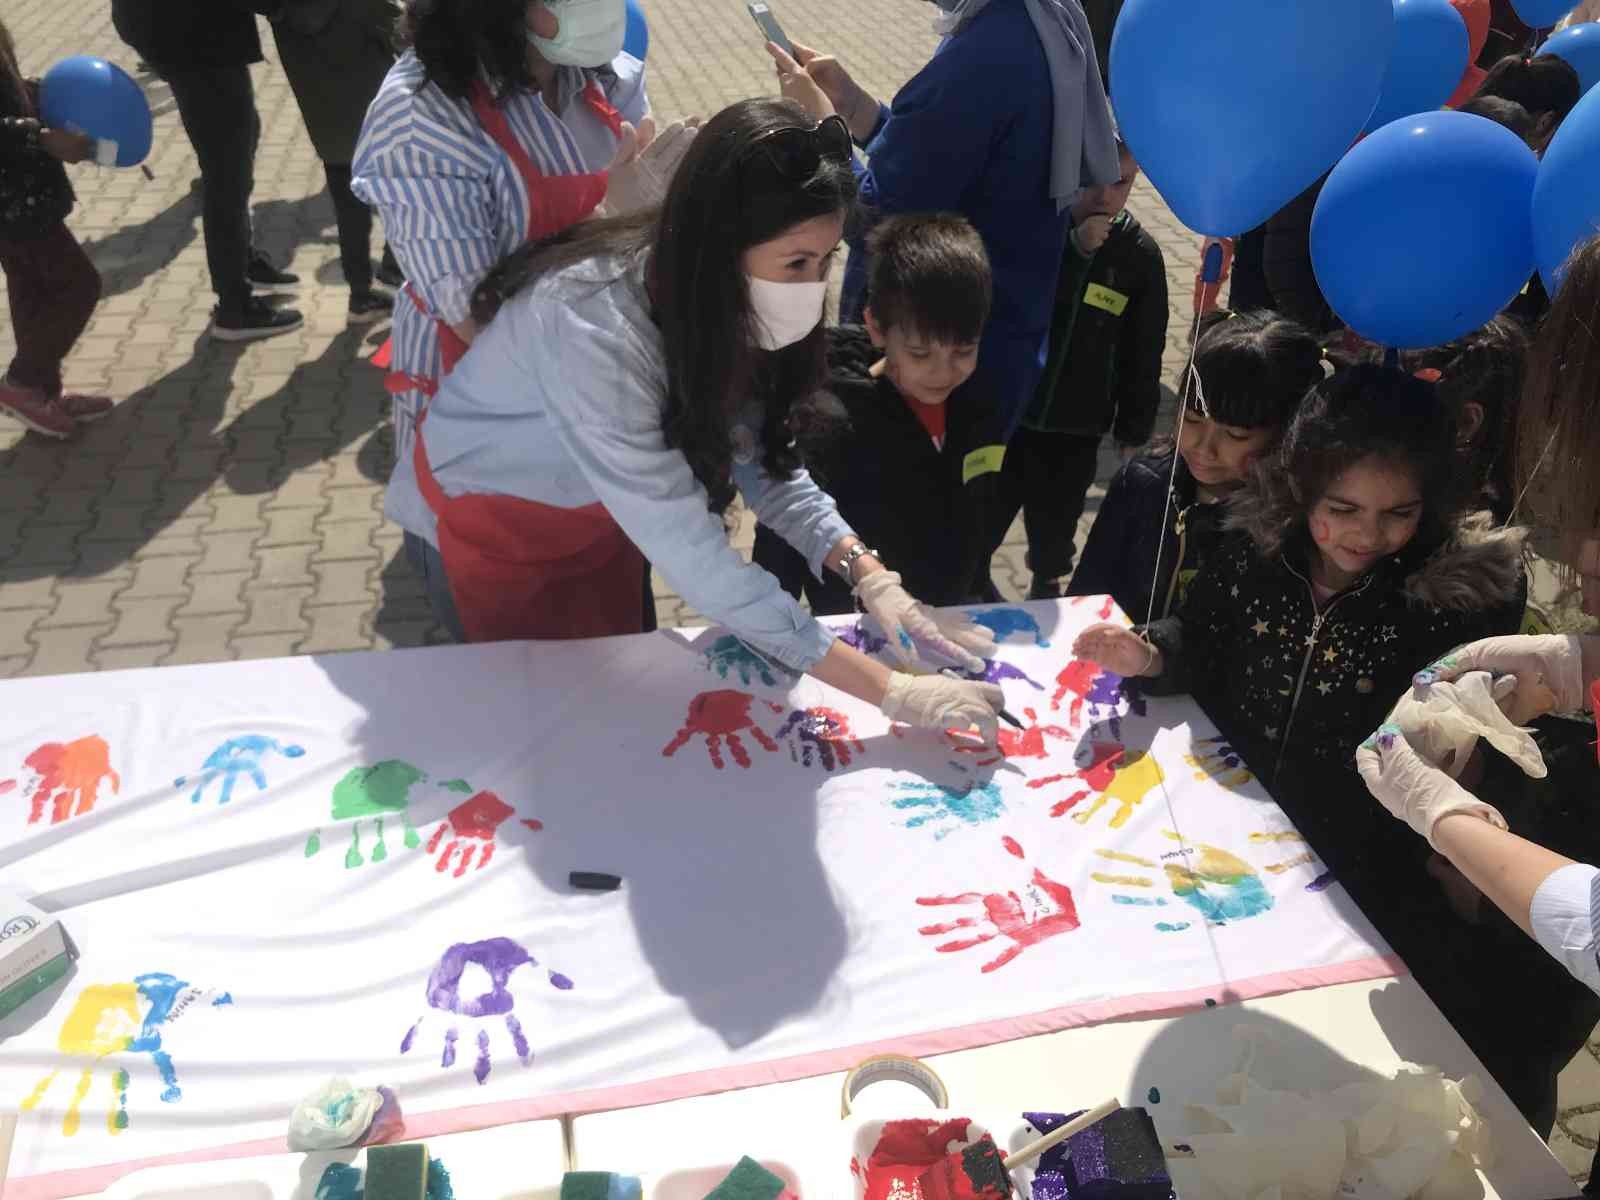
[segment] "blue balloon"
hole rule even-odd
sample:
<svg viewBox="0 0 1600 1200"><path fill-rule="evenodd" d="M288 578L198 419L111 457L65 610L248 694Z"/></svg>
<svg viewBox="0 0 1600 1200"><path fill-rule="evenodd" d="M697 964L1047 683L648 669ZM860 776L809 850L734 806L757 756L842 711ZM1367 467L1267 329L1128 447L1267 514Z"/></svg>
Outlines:
<svg viewBox="0 0 1600 1200"><path fill-rule="evenodd" d="M1256 227L1315 182L1358 136L1376 104L1393 37L1394 15L1390 0L1127 0L1115 27L1111 51L1114 106L1122 133L1149 178L1178 217L1193 230L1213 236L1234 236Z"/></svg>
<svg viewBox="0 0 1600 1200"><path fill-rule="evenodd" d="M1532 29L1545 29L1554 26L1575 7L1575 0L1512 0L1512 7L1520 19Z"/></svg>
<svg viewBox="0 0 1600 1200"><path fill-rule="evenodd" d="M1588 92L1566 117L1544 153L1532 199L1532 222L1535 254L1539 272L1550 294L1559 289L1563 264L1572 250L1600 231L1600 89Z"/></svg>
<svg viewBox="0 0 1600 1200"><path fill-rule="evenodd" d="M1441 110L1390 123L1355 146L1332 171L1318 199L1311 226L1311 258L1318 283L1337 314L1366 339L1394 348L1423 348L1447 342L1485 324L1513 299L1531 275L1534 258L1529 211L1539 164L1530 148L1510 130L1477 115Z"/></svg>
<svg viewBox="0 0 1600 1200"><path fill-rule="evenodd" d="M623 50L641 61L645 59L649 41L648 26L643 12L637 0L626 0L626 26Z"/></svg>
<svg viewBox="0 0 1600 1200"><path fill-rule="evenodd" d="M1377 106L1365 127L1369 132L1403 117L1441 108L1455 91L1469 60L1469 34L1464 20L1449 0L1393 0L1395 35Z"/></svg>
<svg viewBox="0 0 1600 1200"><path fill-rule="evenodd" d="M98 140L116 142L116 166L135 167L150 154L153 128L151 111L142 89L125 71L101 58L76 55L52 66L40 80L41 119L47 126L74 129Z"/></svg>
<svg viewBox="0 0 1600 1200"><path fill-rule="evenodd" d="M1556 55L1571 65L1577 73L1584 94L1600 80L1600 23L1584 22L1569 27L1552 36L1538 51L1538 55Z"/></svg>

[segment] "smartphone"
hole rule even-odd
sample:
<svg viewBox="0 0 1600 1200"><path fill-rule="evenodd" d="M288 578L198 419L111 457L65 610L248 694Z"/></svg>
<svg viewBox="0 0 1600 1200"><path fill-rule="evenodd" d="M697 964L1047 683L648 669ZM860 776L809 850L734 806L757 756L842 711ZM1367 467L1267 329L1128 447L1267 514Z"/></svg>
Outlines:
<svg viewBox="0 0 1600 1200"><path fill-rule="evenodd" d="M794 48L767 4L757 1L748 4L748 11L768 40L783 49L791 58L795 56Z"/></svg>

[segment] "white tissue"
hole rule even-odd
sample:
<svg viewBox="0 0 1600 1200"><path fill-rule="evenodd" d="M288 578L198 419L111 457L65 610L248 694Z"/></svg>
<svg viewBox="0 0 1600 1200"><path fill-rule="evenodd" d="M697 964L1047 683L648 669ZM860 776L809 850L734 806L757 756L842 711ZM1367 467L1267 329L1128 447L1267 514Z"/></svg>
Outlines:
<svg viewBox="0 0 1600 1200"><path fill-rule="evenodd" d="M1485 739L1532 778L1543 778L1548 773L1540 752L1529 731L1514 724L1501 710L1495 695L1495 682L1488 672L1469 672L1456 681L1431 684L1426 699L1419 700L1409 691L1390 714L1389 721L1398 726L1415 752L1456 779L1463 771L1480 737ZM1508 677L1500 682L1503 692L1515 687L1515 681Z"/></svg>
<svg viewBox="0 0 1600 1200"><path fill-rule="evenodd" d="M290 1151L324 1150L356 1145L367 1132L383 1102L383 1096L375 1089L357 1088L344 1079L332 1078L298 1103L290 1116L287 1141Z"/></svg>

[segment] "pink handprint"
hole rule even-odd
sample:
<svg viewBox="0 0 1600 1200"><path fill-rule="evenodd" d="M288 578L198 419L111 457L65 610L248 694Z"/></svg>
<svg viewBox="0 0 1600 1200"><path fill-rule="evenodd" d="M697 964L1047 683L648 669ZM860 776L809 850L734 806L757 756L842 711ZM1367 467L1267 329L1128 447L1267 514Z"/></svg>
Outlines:
<svg viewBox="0 0 1600 1200"><path fill-rule="evenodd" d="M918 933L934 938L961 930L973 929L979 932L937 945L939 953L961 952L1003 936L1012 943L979 969L988 974L1007 964L1031 946L1052 937L1076 930L1080 924L1069 886L1052 880L1036 866L1021 896L1015 891L988 893L969 892L953 896L921 897L916 902L922 906L983 905L984 917L967 916L948 922L921 927ZM1003 847L1017 859L1026 859L1021 844L1009 837L1002 837Z"/></svg>
<svg viewBox="0 0 1600 1200"><path fill-rule="evenodd" d="M436 863L436 871L444 873L459 849L461 855L452 876L459 879L471 865L477 849L477 869L487 866L493 857L497 828L516 811L490 791L480 791L448 812L427 843L426 851L431 854L438 850L448 830L450 835ZM536 831L543 828L541 821L528 819L521 822L528 828Z"/></svg>
<svg viewBox="0 0 1600 1200"><path fill-rule="evenodd" d="M750 712L754 696L734 690L718 690L698 694L690 702L684 724L661 753L670 758L694 736L704 736L709 756L715 769L724 769L721 747L724 739L735 762L742 768L750 768L751 760L740 736L740 731L747 731L768 752L777 752L778 745L767 733L756 725ZM776 714L784 711L781 706L767 702L767 706Z"/></svg>
<svg viewBox="0 0 1600 1200"><path fill-rule="evenodd" d="M1030 758L1043 759L1049 756L1046 736L1061 739L1072 737L1069 729L1055 725L1039 725L1036 710L1026 707L1023 712L1029 726L1020 731L1002 728L998 735L998 753L988 747L972 745L970 737L964 737L956 731L946 731L946 736L954 745L957 753L988 755L978 760L978 766L988 766L1009 758Z"/></svg>

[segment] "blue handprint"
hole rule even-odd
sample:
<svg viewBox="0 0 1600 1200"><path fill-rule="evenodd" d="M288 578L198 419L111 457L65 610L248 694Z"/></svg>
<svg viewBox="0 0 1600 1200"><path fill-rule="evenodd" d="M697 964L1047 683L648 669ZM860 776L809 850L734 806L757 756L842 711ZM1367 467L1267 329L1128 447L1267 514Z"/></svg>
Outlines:
<svg viewBox="0 0 1600 1200"><path fill-rule="evenodd" d="M891 801L892 807L912 814L903 826L910 830L933 824L935 839L941 839L961 825L977 825L995 819L1004 811L1004 802L998 787L992 782L968 785L964 788L954 788L927 782L896 783L894 790L903 794Z"/></svg>
<svg viewBox="0 0 1600 1200"><path fill-rule="evenodd" d="M768 687L782 686L776 673L784 673L791 680L797 676L785 667L765 657L731 634L716 638L703 653L707 668L713 671L722 679L729 679L731 673L736 673L740 682L748 686L758 680Z"/></svg>
<svg viewBox="0 0 1600 1200"><path fill-rule="evenodd" d="M997 642L1005 642L1013 634L1018 634L1025 638L1031 637L1035 645L1049 648L1050 642L1044 636L1036 618L1025 610L1018 608L994 608L983 611L972 611L967 614L974 622L990 629L994 634Z"/></svg>
<svg viewBox="0 0 1600 1200"><path fill-rule="evenodd" d="M287 758L298 758L305 754L304 748L297 745L284 745L274 739L260 735L246 735L225 741L205 759L200 774L194 777L181 777L175 780L174 787L178 789L194 784L192 803L199 803L202 794L212 781L220 777L222 782L219 800L220 806L229 803L237 779L242 775L248 776L259 790L265 790L268 785L261 761L266 754L275 752Z"/></svg>

